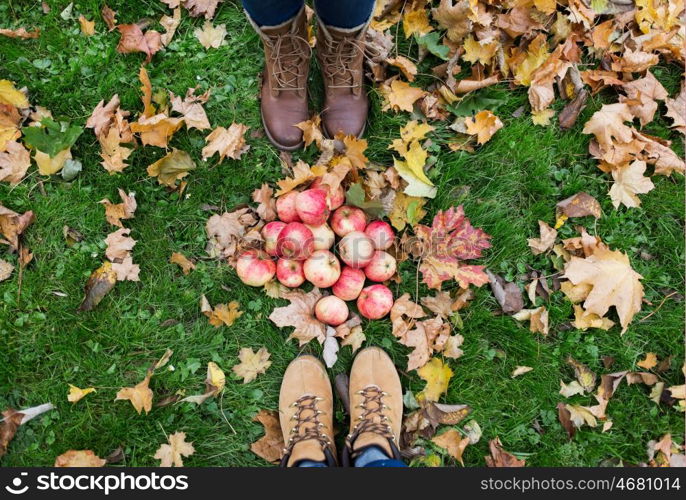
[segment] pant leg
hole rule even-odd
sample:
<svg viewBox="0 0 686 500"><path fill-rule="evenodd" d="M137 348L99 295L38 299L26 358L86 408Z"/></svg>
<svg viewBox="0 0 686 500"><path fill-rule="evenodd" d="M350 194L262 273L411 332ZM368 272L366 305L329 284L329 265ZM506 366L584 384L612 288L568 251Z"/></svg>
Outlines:
<svg viewBox="0 0 686 500"><path fill-rule="evenodd" d="M381 448L377 446L371 446L360 453L360 455L355 459L354 466L357 467L406 467L406 464L398 460L389 458Z"/></svg>
<svg viewBox="0 0 686 500"><path fill-rule="evenodd" d="M242 0L243 6L247 13L258 26L275 26L283 23L291 19L296 16L304 4L304 0Z"/></svg>
<svg viewBox="0 0 686 500"><path fill-rule="evenodd" d="M368 21L374 9L375 0L315 0L314 5L317 14L324 24L337 28L350 29L362 25Z"/></svg>

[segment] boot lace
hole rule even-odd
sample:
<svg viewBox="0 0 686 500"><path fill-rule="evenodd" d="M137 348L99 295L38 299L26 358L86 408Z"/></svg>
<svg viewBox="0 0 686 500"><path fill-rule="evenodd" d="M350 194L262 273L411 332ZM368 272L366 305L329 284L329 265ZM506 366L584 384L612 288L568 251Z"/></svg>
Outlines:
<svg viewBox="0 0 686 500"><path fill-rule="evenodd" d="M327 412L317 409L317 404L324 399L310 395L304 395L295 401L291 406L297 408L291 419L297 422L290 432L290 436L286 444L284 451L284 455L289 455L296 444L302 441L313 439L319 442L323 448L331 445L331 441L321 430L327 426L318 420L320 416Z"/></svg>
<svg viewBox="0 0 686 500"><path fill-rule="evenodd" d="M274 84L272 88L278 91L300 91L305 89L299 85L299 80L302 75L303 68L307 68L307 62L310 58L311 50L307 40L293 33L286 33L268 37L265 41L268 45L270 49L270 59L272 71L270 75Z"/></svg>
<svg viewBox="0 0 686 500"><path fill-rule="evenodd" d="M361 53L364 57L364 51L363 42L354 38L347 37L340 39L325 39L324 41L326 48L322 53L323 68L325 76L331 83L328 88L354 88L361 87L361 69L352 67Z"/></svg>
<svg viewBox="0 0 686 500"><path fill-rule="evenodd" d="M367 432L372 432L391 440L395 439L390 424L390 418L384 413L390 408L382 401L388 394L375 386L369 386L357 392L357 394L363 396L363 401L356 406L363 410L351 432L346 438L346 444L351 449L354 442L360 434Z"/></svg>

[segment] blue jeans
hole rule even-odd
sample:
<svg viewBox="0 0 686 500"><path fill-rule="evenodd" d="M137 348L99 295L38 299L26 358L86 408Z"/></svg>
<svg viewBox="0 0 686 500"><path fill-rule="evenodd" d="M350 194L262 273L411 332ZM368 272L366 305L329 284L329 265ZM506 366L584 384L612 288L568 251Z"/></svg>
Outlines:
<svg viewBox="0 0 686 500"><path fill-rule="evenodd" d="M314 7L318 16L326 26L348 29L357 27L367 22L373 12L375 0L314 0ZM304 4L305 0L242 0L244 9L258 26L276 26L296 16Z"/></svg>
<svg viewBox="0 0 686 500"><path fill-rule="evenodd" d="M387 455L377 446L372 446L363 451L355 460L354 467L406 467L406 464L400 461L393 459L389 459ZM298 467L326 467L325 463L309 460L299 462Z"/></svg>

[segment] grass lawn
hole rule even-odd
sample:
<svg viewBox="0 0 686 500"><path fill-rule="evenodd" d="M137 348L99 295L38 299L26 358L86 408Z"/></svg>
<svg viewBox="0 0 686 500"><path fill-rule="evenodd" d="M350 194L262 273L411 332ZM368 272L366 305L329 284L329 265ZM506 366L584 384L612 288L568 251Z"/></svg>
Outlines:
<svg viewBox="0 0 686 500"><path fill-rule="evenodd" d="M202 162L200 155L206 133L183 128L170 144L189 152L198 165L181 197L162 186L144 170L166 152L156 147L136 148L124 173L111 176L100 166L98 141L87 129L71 150L85 168L72 183L57 176L42 179L34 167L17 187L0 184L0 204L20 213L31 209L37 215L24 240L36 256L24 272L20 293L17 273L0 284L0 407L24 408L52 401L57 408L20 429L1 466L47 466L68 449L90 449L103 457L122 445L127 466L156 466L153 455L167 434L184 430L197 451L184 462L191 466L258 466L266 463L249 451L250 444L262 435L262 427L251 419L260 408L276 409L281 376L288 363L302 350L267 318L274 307L286 304L242 284L229 266L205 258L207 205L217 205L221 211L249 202L253 189L283 177L278 153L265 138L248 138L251 149L240 161ZM502 84L478 92L501 103L493 110L506 125L473 154L435 147L436 164L429 175L438 187L438 196L427 204L427 223L436 211L462 203L473 224L492 235L492 246L479 263L513 280L531 268L552 273L549 257L531 255L526 239L537 236L539 219L553 224L555 203L582 190L601 201L603 218L577 219L559 229L563 238L575 236L574 224L581 224L612 247L628 254L635 270L643 276L646 303L623 337L618 328L584 333L571 327L572 305L560 292L550 296L550 336L535 335L510 317L494 314L498 307L488 286L477 290L474 302L463 312L464 357L448 361L455 374L442 402L470 404L484 438L464 452L466 466L483 466L489 440L499 436L505 448L524 457L531 466L593 466L612 458L634 463L646 460L646 443L669 432L683 444L683 414L649 400L647 386L622 384L607 408L614 425L608 433L585 427L570 441L557 420L560 380L571 381L574 373L564 361L570 354L599 374L633 369L646 352L675 356L671 369L661 375L667 386L683 383L684 194L683 177L654 176L655 190L641 196L641 208L614 210L607 194L611 182L587 153L590 136L581 134L582 125L603 102L617 102L613 90L593 97L575 126L569 131L533 125L528 111L516 119L511 113L528 102L525 88ZM99 101L118 93L124 110L141 110L138 72L143 56L117 54L118 32L108 33L100 15L100 0L76 0L72 11L96 20L97 34L83 37L76 19L65 21L58 14L70 2L54 0L49 15L33 0L12 0L0 3L2 25L41 28L39 39L23 41L0 37L0 77L29 88L31 103L49 108L55 116L83 125ZM205 52L192 33L204 20L191 18L185 13L172 43L147 66L154 89L169 89L178 95L195 86L213 91L205 108L213 126L240 122L259 130L258 72L263 60L257 37L235 2L221 3L213 24L226 23L228 44ZM135 192L139 210L127 224L137 242L133 260L141 265L140 282L120 282L93 312L76 313L88 275L102 263L105 237L111 231L98 200L118 200L117 188ZM167 347L173 350L173 371L161 370L150 383L158 400L181 389L192 395L203 390L207 361L215 361L228 374L225 392L200 406L182 402L138 416L128 402L113 402L119 388L137 384ZM383 166L393 164L389 145L409 115L381 113L379 96L372 90L367 157ZM424 385L414 372L405 373L407 349L394 341L389 320L364 323L367 343L387 348L400 370L404 387L418 392ZM269 349L273 365L253 382L244 385L230 374L241 346ZM156 20L169 9L157 0L109 0L119 23L133 23L146 16ZM212 304L238 300L244 313L231 328L214 328L199 310L199 298L204 293ZM653 72L672 96L679 89L680 67L658 65ZM677 153L683 156L683 143L660 114L646 129L647 133L674 140ZM416 291L416 266L409 260L402 265L397 294ZM198 260L197 269L186 276L168 259L175 250ZM98 390L75 405L66 401L67 383ZM344 347L331 376L347 371L353 358L349 347ZM84 240L68 248L61 232L65 225L82 232ZM518 364L535 370L514 380L509 375ZM435 136L449 139L448 122L439 125ZM313 147L293 157L312 160L317 155ZM319 355L321 347L312 341L302 351ZM416 58L417 46L403 43L402 51ZM602 367L601 356L615 357L611 370ZM419 73L428 74L436 59L423 62ZM591 397L575 397L572 402L595 404ZM670 291L678 291L659 308L655 308ZM424 75L418 82L426 87L431 78ZM338 405L339 429L345 427ZM455 462L443 456L445 466Z"/></svg>

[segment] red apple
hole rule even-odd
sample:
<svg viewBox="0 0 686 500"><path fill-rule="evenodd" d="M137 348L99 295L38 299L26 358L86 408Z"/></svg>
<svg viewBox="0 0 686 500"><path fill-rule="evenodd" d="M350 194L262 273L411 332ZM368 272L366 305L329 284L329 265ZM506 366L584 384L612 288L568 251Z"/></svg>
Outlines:
<svg viewBox="0 0 686 500"><path fill-rule="evenodd" d="M277 238L281 231L286 225L286 223L279 221L274 221L268 223L262 228L261 233L265 243L264 248L267 253L271 256L277 256Z"/></svg>
<svg viewBox="0 0 686 500"><path fill-rule="evenodd" d="M277 252L281 257L297 260L303 260L308 259L314 250L314 240L312 232L303 224L299 222L290 222L280 232L277 239Z"/></svg>
<svg viewBox="0 0 686 500"><path fill-rule="evenodd" d="M306 279L319 288L324 288L332 286L338 279L340 275L340 263L333 253L327 250L317 250L305 261L303 269Z"/></svg>
<svg viewBox="0 0 686 500"><path fill-rule="evenodd" d="M347 206L342 206L335 210L330 221L331 227L338 236L343 237L349 233L355 231L361 232L365 230L367 219L365 212L357 207Z"/></svg>
<svg viewBox="0 0 686 500"><path fill-rule="evenodd" d="M273 278L276 271L276 267L273 261L263 252L255 250L247 250L238 257L236 267L237 273L242 282L251 286L262 286Z"/></svg>
<svg viewBox="0 0 686 500"><path fill-rule="evenodd" d="M337 326L343 323L347 320L349 313L348 307L344 301L337 297L332 295L330 295L320 299L315 306L315 315L319 321L332 326Z"/></svg>
<svg viewBox="0 0 686 500"><path fill-rule="evenodd" d="M365 274L362 270L353 268L349 266L344 266L342 270L339 278L332 287L332 292L338 297L343 300L348 301L357 299L364 285L365 279Z"/></svg>
<svg viewBox="0 0 686 500"><path fill-rule="evenodd" d="M377 284L363 289L357 301L357 306L359 311L365 318L372 319L379 319L387 315L390 311L393 305L394 300L390 289L383 285Z"/></svg>
<svg viewBox="0 0 686 500"><path fill-rule="evenodd" d="M286 287L295 288L304 283L305 279L302 262L297 260L280 258L276 264L276 274L278 281Z"/></svg>
<svg viewBox="0 0 686 500"><path fill-rule="evenodd" d="M328 189L329 203L329 207L332 211L338 208L344 203L345 199L345 192L342 186L339 184L338 188L335 190ZM322 184L322 177L317 177L310 186L310 188L319 188Z"/></svg>
<svg viewBox="0 0 686 500"><path fill-rule="evenodd" d="M362 268L369 264L372 259L374 252L373 244L371 240L365 233L357 231L352 231L342 238L338 245L339 254L344 263L354 268Z"/></svg>
<svg viewBox="0 0 686 500"><path fill-rule="evenodd" d="M314 225L320 225L326 222L330 213L327 200L327 192L323 189L308 189L297 194L295 205L297 213L300 218L305 224Z"/></svg>
<svg viewBox="0 0 686 500"><path fill-rule="evenodd" d="M299 192L291 191L277 198L276 203L276 209L278 217L280 220L286 223L293 222L300 222L300 218L297 213L296 206L296 199Z"/></svg>
<svg viewBox="0 0 686 500"><path fill-rule="evenodd" d="M378 220L369 223L364 231L374 244L375 249L380 250L386 250L392 246L395 238L395 234L391 226L387 223L383 221Z"/></svg>
<svg viewBox="0 0 686 500"><path fill-rule="evenodd" d="M395 258L386 252L377 250L375 251L371 261L364 269L365 276L372 281L381 282L388 280L396 273L396 262Z"/></svg>
<svg viewBox="0 0 686 500"><path fill-rule="evenodd" d="M314 239L314 246L315 250L327 250L331 248L335 240L335 235L334 233L328 224L325 223L317 226L305 225L312 231Z"/></svg>

